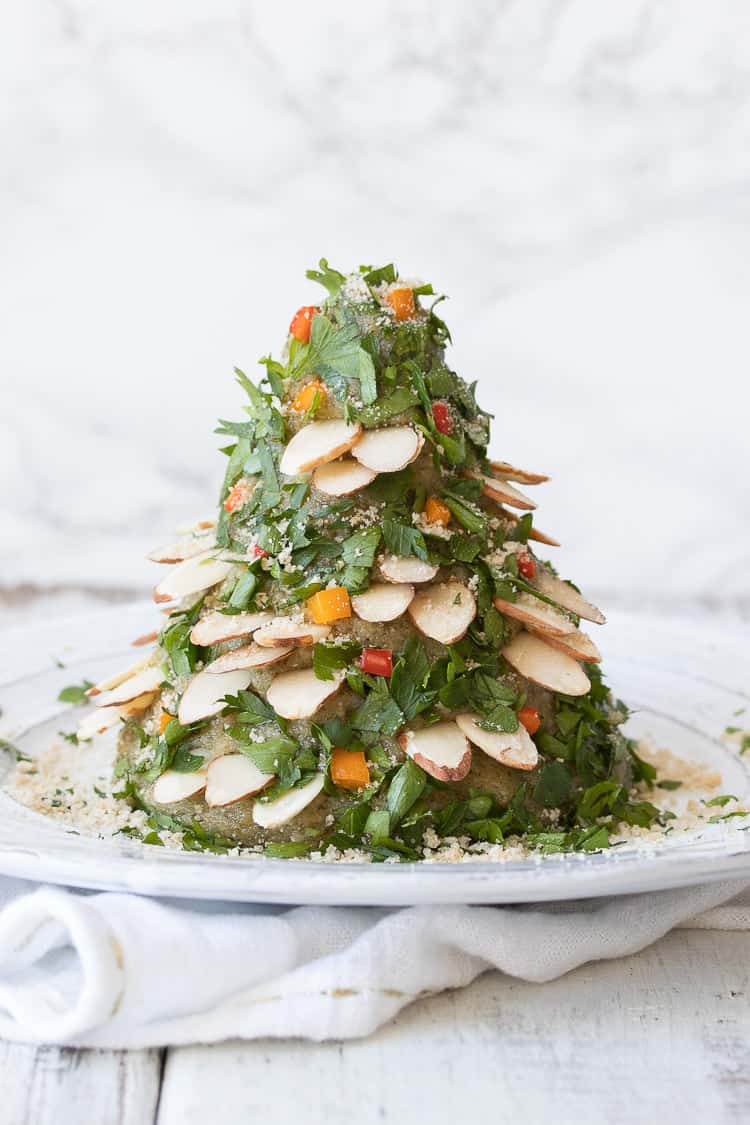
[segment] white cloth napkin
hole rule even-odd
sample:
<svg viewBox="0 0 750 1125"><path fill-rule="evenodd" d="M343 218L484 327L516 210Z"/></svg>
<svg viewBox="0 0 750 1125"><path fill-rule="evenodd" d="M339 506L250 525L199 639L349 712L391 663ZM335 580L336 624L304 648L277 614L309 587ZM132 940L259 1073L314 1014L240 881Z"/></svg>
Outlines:
<svg viewBox="0 0 750 1125"><path fill-rule="evenodd" d="M86 894L0 878L0 1035L15 1040L98 1047L131 1048L270 1036L324 1040L366 1036L419 996L465 985L491 967L530 981L547 981L591 960L615 958L637 952L677 926L729 929L750 929L750 886L744 881L609 899L518 907L420 907L397 909L314 907L282 908L171 902L123 894Z"/></svg>

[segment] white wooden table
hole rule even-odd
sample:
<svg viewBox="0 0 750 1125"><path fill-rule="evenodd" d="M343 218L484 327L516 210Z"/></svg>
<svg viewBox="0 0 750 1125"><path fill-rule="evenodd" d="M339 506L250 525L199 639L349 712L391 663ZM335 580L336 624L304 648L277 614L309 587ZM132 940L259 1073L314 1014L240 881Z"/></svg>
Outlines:
<svg viewBox="0 0 750 1125"><path fill-rule="evenodd" d="M327 1044L267 1041L132 1052L88 1051L0 1044L1 1125L64 1125L94 1121L98 1125L206 1125L217 1120L286 1125L297 1112L311 1125L356 1121L361 1125L418 1119L436 1125L490 1120L538 1123L551 1118L558 1125L610 1125L653 1120L662 1125L694 1120L716 1125L750 1120L750 1012L748 1008L750 934L678 930L636 957L586 966L555 982L530 985L490 972L463 991L445 993L419 1002L369 1040Z"/></svg>
<svg viewBox="0 0 750 1125"><path fill-rule="evenodd" d="M616 1125L653 1119L663 1125L697 1119L709 1125L750 1121L750 933L676 931L636 957L584 966L558 981L538 986L489 972L464 991L446 993L420 1001L369 1040L318 1044L289 1041L265 1041L130 1052L41 1048L0 1042L0 1125L150 1125L208 1125L218 1120L286 1125L296 1111L309 1124L408 1122L416 1116L432 1125L496 1119L534 1124L552 1118L556 1125ZM59 595L0 599L0 621L17 621L29 612L67 612L84 607L77 594L73 605Z"/></svg>

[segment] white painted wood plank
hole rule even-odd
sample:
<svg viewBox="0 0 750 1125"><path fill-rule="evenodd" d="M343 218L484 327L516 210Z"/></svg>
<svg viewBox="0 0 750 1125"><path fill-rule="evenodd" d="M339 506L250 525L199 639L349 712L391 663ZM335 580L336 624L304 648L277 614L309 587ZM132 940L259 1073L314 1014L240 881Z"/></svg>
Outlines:
<svg viewBox="0 0 750 1125"><path fill-rule="evenodd" d="M100 1051L28 1046L0 1041L0 1125L94 1125L150 1125L155 1119L159 1095L163 1053L157 1050L139 1051Z"/></svg>
<svg viewBox="0 0 750 1125"><path fill-rule="evenodd" d="M357 1120L357 1125L418 1119L436 1125L472 1120L537 1121L552 1119L558 1125L618 1125L651 1119L665 1125L697 1119L716 1125L750 1120L750 1079L748 987L749 934L697 932L676 932L635 958L586 966L560 980L543 985L526 984L493 972L462 992L443 994L410 1007L396 1022L369 1040L324 1044L267 1041L184 1048L169 1052L157 1125L198 1125L217 1118L240 1123L262 1119L264 1125L284 1125L302 1112L307 1125L330 1125Z"/></svg>

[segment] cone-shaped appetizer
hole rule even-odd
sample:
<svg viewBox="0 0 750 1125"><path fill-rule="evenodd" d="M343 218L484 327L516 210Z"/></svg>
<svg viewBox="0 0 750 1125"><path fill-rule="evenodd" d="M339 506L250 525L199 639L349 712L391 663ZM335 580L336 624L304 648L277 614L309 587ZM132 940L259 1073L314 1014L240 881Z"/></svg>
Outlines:
<svg viewBox="0 0 750 1125"><path fill-rule="evenodd" d="M537 553L556 541L536 528L537 488L547 476L489 456L490 417L446 359L447 327L438 315L431 286L402 280L392 266L342 275L323 262L308 275L324 284L326 298L295 313L281 360L264 359L265 371L257 384L238 371L247 418L220 424L228 458L216 519L203 521L149 557L170 567L155 579L154 598L168 606L152 657L95 688L82 737L120 723L118 770L130 799L173 826L189 822L195 834L284 856L357 848L375 858L422 858L425 840L458 839L465 846L517 836L546 851L604 847L619 821L647 825L659 815L653 805L633 799L632 786L649 772L619 728L627 713L602 684L597 645L579 628L580 618L601 625L604 615ZM520 435L511 448L496 448L497 458L523 456Z"/></svg>

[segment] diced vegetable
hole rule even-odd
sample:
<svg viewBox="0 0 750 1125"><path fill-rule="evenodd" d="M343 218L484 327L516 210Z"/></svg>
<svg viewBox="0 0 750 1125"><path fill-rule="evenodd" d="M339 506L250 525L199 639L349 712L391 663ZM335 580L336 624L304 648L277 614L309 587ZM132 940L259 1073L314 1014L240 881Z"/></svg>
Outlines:
<svg viewBox="0 0 750 1125"><path fill-rule="evenodd" d="M337 747L332 751L331 764L331 778L338 787L349 789L360 789L368 785L370 780L368 765L363 751L352 751Z"/></svg>
<svg viewBox="0 0 750 1125"><path fill-rule="evenodd" d="M397 286L389 290L386 296L386 300L391 307L397 321L401 321L413 318L416 312L415 300L413 290L405 286Z"/></svg>
<svg viewBox="0 0 750 1125"><path fill-rule="evenodd" d="M316 395L322 396L326 394L326 385L321 381L316 379L307 383L297 394L292 403L292 410L299 413L304 413L310 409L315 399Z"/></svg>
<svg viewBox="0 0 750 1125"><path fill-rule="evenodd" d="M253 559L255 559L267 557L268 552L258 545L258 544L254 544L251 550L251 554Z"/></svg>
<svg viewBox="0 0 750 1125"><path fill-rule="evenodd" d="M534 579L536 575L536 565L534 559L526 553L522 553L518 557L517 561L518 565L518 570L521 576L527 579Z"/></svg>
<svg viewBox="0 0 750 1125"><path fill-rule="evenodd" d="M541 725L541 716L537 710L527 706L523 706L518 713L518 720L525 728L529 735L533 735L537 733Z"/></svg>
<svg viewBox="0 0 750 1125"><path fill-rule="evenodd" d="M314 306L303 306L294 314L289 327L289 333L296 339L302 343L308 343L310 338L312 318L320 311L318 307Z"/></svg>
<svg viewBox="0 0 750 1125"><path fill-rule="evenodd" d="M352 613L349 591L344 587L334 587L327 589L321 590L308 599L307 607L313 621L317 624L326 624L351 617Z"/></svg>
<svg viewBox="0 0 750 1125"><path fill-rule="evenodd" d="M241 478L232 488L224 502L224 507L227 512L231 513L243 506L248 501L250 494L250 487L249 483L245 478Z"/></svg>
<svg viewBox="0 0 750 1125"><path fill-rule="evenodd" d="M438 432L444 435L450 435L452 431L452 422L449 409L446 403L442 402L434 402L432 405L432 415Z"/></svg>
<svg viewBox="0 0 750 1125"><path fill-rule="evenodd" d="M393 668L393 655L392 650L387 649L365 648L362 652L360 666L363 672L390 678Z"/></svg>
<svg viewBox="0 0 750 1125"><path fill-rule="evenodd" d="M163 734L168 724L174 717L174 716L163 710L161 712L159 724L159 733Z"/></svg>
<svg viewBox="0 0 750 1125"><path fill-rule="evenodd" d="M435 497L428 497L425 504L424 514L426 519L429 524L439 524L445 527L448 525L451 519L451 513L449 509L442 501Z"/></svg>

